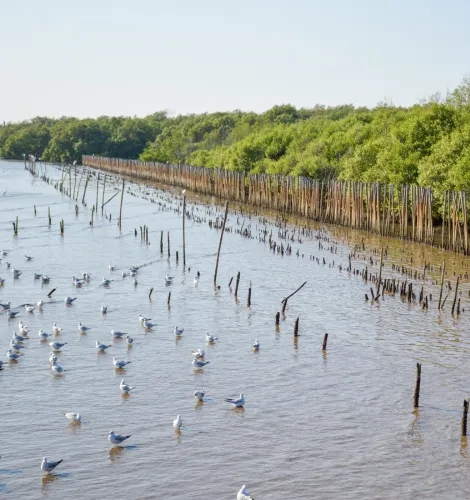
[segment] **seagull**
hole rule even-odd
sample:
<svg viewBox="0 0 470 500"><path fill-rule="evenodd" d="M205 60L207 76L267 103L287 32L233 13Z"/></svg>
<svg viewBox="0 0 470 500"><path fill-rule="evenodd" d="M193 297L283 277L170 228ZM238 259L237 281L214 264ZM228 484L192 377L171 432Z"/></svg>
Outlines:
<svg viewBox="0 0 470 500"><path fill-rule="evenodd" d="M37 308L40 309L41 309L44 304L44 302L41 298L41 300L37 302Z"/></svg>
<svg viewBox="0 0 470 500"><path fill-rule="evenodd" d="M75 298L67 297L64 300L65 304L69 305L73 303L76 299L76 296Z"/></svg>
<svg viewBox="0 0 470 500"><path fill-rule="evenodd" d="M96 349L101 352L104 352L107 348L111 347L111 345L107 345L102 343L98 340L96 342Z"/></svg>
<svg viewBox="0 0 470 500"><path fill-rule="evenodd" d="M22 271L17 269L13 269L12 271L14 279L15 278L19 278L22 273Z"/></svg>
<svg viewBox="0 0 470 500"><path fill-rule="evenodd" d="M81 322L79 322L78 325L78 329L81 333L85 333L89 330L92 329L81 324Z"/></svg>
<svg viewBox="0 0 470 500"><path fill-rule="evenodd" d="M101 312L104 314L108 313L107 312L107 307L109 306L102 305L101 308Z"/></svg>
<svg viewBox="0 0 470 500"><path fill-rule="evenodd" d="M181 336L184 331L184 328L178 328L176 325L174 328L174 334L177 336Z"/></svg>
<svg viewBox="0 0 470 500"><path fill-rule="evenodd" d="M43 457L41 465L41 470L48 473L52 472L61 462L62 464L63 459L60 460L55 462L47 460L47 457Z"/></svg>
<svg viewBox="0 0 470 500"><path fill-rule="evenodd" d="M49 356L49 362L51 365L56 363L58 358L57 359L57 355L53 352L51 352Z"/></svg>
<svg viewBox="0 0 470 500"><path fill-rule="evenodd" d="M28 261L34 260L33 259L33 257L31 256L25 255L25 259Z"/></svg>
<svg viewBox="0 0 470 500"><path fill-rule="evenodd" d="M195 277L193 281L194 285L197 285L199 280L198 277Z"/></svg>
<svg viewBox="0 0 470 500"><path fill-rule="evenodd" d="M152 323L147 320L145 320L143 321L143 325L146 329L151 330L155 325L156 327L156 325Z"/></svg>
<svg viewBox="0 0 470 500"><path fill-rule="evenodd" d="M240 397L237 399L225 399L225 401L231 403L234 407L235 408L239 408L243 407L245 403L245 399L243 393L240 393Z"/></svg>
<svg viewBox="0 0 470 500"><path fill-rule="evenodd" d="M8 318L11 319L15 318L19 313L19 311L13 311L10 309L8 309L7 312Z"/></svg>
<svg viewBox="0 0 470 500"><path fill-rule="evenodd" d="M127 365L131 363L131 361L118 360L118 359L114 357L113 360L114 367L118 369L122 369L123 368Z"/></svg>
<svg viewBox="0 0 470 500"><path fill-rule="evenodd" d="M10 348L15 349L13 350L19 351L20 349L24 349L24 345L17 343L12 339L10 341Z"/></svg>
<svg viewBox="0 0 470 500"><path fill-rule="evenodd" d="M25 305L25 308L26 312L31 313L34 311L35 307L34 305Z"/></svg>
<svg viewBox="0 0 470 500"><path fill-rule="evenodd" d="M194 393L194 397L199 401L202 402L204 401L205 391L196 390Z"/></svg>
<svg viewBox="0 0 470 500"><path fill-rule="evenodd" d="M8 268L10 268L11 264L8 262L6 262L7 269Z"/></svg>
<svg viewBox="0 0 470 500"><path fill-rule="evenodd" d="M110 431L109 435L108 436L108 440L111 444L116 445L120 444L125 440L131 437L131 435L124 436L124 435L115 434L114 431Z"/></svg>
<svg viewBox="0 0 470 500"><path fill-rule="evenodd" d="M192 362L192 366L198 369L202 368L206 365L210 363L210 361L206 361L195 359L193 359Z"/></svg>
<svg viewBox="0 0 470 500"><path fill-rule="evenodd" d="M16 342L23 342L26 338L26 337L19 335L18 335L15 333L17 332L13 333L12 339Z"/></svg>
<svg viewBox="0 0 470 500"><path fill-rule="evenodd" d="M104 277L103 276L102 285L103 286L109 286L112 280L107 279Z"/></svg>
<svg viewBox="0 0 470 500"><path fill-rule="evenodd" d="M82 278L88 281L91 279L91 273L84 271L86 272L82 272Z"/></svg>
<svg viewBox="0 0 470 500"><path fill-rule="evenodd" d="M64 412L65 417L68 418L70 422L75 423L80 423L81 421L81 417L79 413L71 412Z"/></svg>
<svg viewBox="0 0 470 500"><path fill-rule="evenodd" d="M5 310L9 310L10 308L11 302L9 302L5 304L0 303L0 306Z"/></svg>
<svg viewBox="0 0 470 500"><path fill-rule="evenodd" d="M218 340L218 337L216 337L208 334L210 333L206 332L206 341L210 343L212 343L216 340Z"/></svg>
<svg viewBox="0 0 470 500"><path fill-rule="evenodd" d="M15 353L11 350L13 349L9 349L7 352L7 356L9 360L15 361L16 360L21 356L23 356L23 354Z"/></svg>
<svg viewBox="0 0 470 500"><path fill-rule="evenodd" d="M128 335L126 337L126 342L129 347L133 345L134 339Z"/></svg>
<svg viewBox="0 0 470 500"><path fill-rule="evenodd" d="M73 277L73 285L77 287L81 287L85 282L84 280L77 278L74 275Z"/></svg>
<svg viewBox="0 0 470 500"><path fill-rule="evenodd" d="M134 276L133 282L134 286L137 286L138 285L138 281Z"/></svg>
<svg viewBox="0 0 470 500"><path fill-rule="evenodd" d="M136 276L138 271L134 269L131 269L129 272L129 273L131 277L135 277Z"/></svg>
<svg viewBox="0 0 470 500"><path fill-rule="evenodd" d="M50 277L46 275L41 276L42 284L46 284L50 282Z"/></svg>
<svg viewBox="0 0 470 500"><path fill-rule="evenodd" d="M1 255L3 256L7 256L8 255L8 251L4 250L3 249Z"/></svg>
<svg viewBox="0 0 470 500"><path fill-rule="evenodd" d="M51 368L53 372L57 374L61 374L65 371L67 371L61 366L56 364L56 361L55 361L51 363Z"/></svg>
<svg viewBox="0 0 470 500"><path fill-rule="evenodd" d="M34 279L37 280L41 279L42 278L42 274L36 273L34 273Z"/></svg>
<svg viewBox="0 0 470 500"><path fill-rule="evenodd" d="M67 342L61 343L56 341L54 342L49 343L49 346L56 351L59 351L63 346L67 344Z"/></svg>
<svg viewBox="0 0 470 500"><path fill-rule="evenodd" d="M193 356L193 358L198 359L204 358L205 354L205 353L204 349L197 348L199 349L193 350L191 351Z"/></svg>
<svg viewBox="0 0 470 500"><path fill-rule="evenodd" d="M139 267L137 266L133 266L129 268L130 273L131 272L133 272L137 273L139 269Z"/></svg>
<svg viewBox="0 0 470 500"><path fill-rule="evenodd" d="M123 271L122 274L122 278L123 278L127 277L127 273Z"/></svg>
<svg viewBox="0 0 470 500"><path fill-rule="evenodd" d="M239 491L237 495L237 500L254 500L253 497L250 496L246 490L246 485L243 485L241 489Z"/></svg>
<svg viewBox="0 0 470 500"><path fill-rule="evenodd" d="M129 393L132 389L136 388L133 386L129 386L131 385L126 384L124 379L123 378L120 384L120 390L124 393Z"/></svg>
<svg viewBox="0 0 470 500"><path fill-rule="evenodd" d="M174 278L173 276L169 276L168 273L165 277L165 281L167 284L171 284L173 282Z"/></svg>
<svg viewBox="0 0 470 500"><path fill-rule="evenodd" d="M116 338L120 338L127 334L127 333L115 330L111 330L111 332L112 336Z"/></svg>
<svg viewBox="0 0 470 500"><path fill-rule="evenodd" d="M139 314L139 320L142 324L145 321L150 321L151 319L152 318L148 318Z"/></svg>
<svg viewBox="0 0 470 500"><path fill-rule="evenodd" d="M257 351L258 351L260 347L260 343L259 343L258 339L256 339L254 344L253 345L254 350Z"/></svg>
<svg viewBox="0 0 470 500"><path fill-rule="evenodd" d="M4 278L0 278L0 286L4 284L5 280Z"/></svg>
<svg viewBox="0 0 470 500"><path fill-rule="evenodd" d="M56 333L56 335L61 333L63 329L57 326L56 322L54 322L53 325L52 330L55 335Z"/></svg>
<svg viewBox="0 0 470 500"><path fill-rule="evenodd" d="M179 414L176 418L173 422L173 428L177 430L180 430L183 424L182 420Z"/></svg>
<svg viewBox="0 0 470 500"><path fill-rule="evenodd" d="M112 264L109 264L108 268L110 269L108 270L114 271L116 269L116 265Z"/></svg>
<svg viewBox="0 0 470 500"><path fill-rule="evenodd" d="M43 339L46 339L51 336L49 333L45 332L41 329L38 332L38 336Z"/></svg>

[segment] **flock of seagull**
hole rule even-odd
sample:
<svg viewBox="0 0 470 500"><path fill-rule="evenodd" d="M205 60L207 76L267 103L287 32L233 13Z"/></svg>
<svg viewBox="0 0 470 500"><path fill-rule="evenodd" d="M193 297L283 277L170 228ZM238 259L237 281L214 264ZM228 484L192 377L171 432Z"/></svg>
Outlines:
<svg viewBox="0 0 470 500"><path fill-rule="evenodd" d="M49 356L49 364L54 375L61 376L67 369L58 364L57 354L68 344L51 338L60 335L63 329L54 322L52 328L52 333L47 333L42 328L37 332L41 342L47 342L51 349ZM13 333L7 353L8 363L16 363L23 356L24 342L29 339L29 327L20 319L18 325L18 332ZM24 307L26 312L33 313L35 309L42 310L45 301L41 300L35 304L26 304L16 307L12 307L10 302L0 304L9 319L14 319L20 312L19 308ZM201 370L211 362L206 360L204 348L192 349L192 365L195 370ZM43 456L40 468L44 473L50 474L62 463L63 459L52 461ZM113 446L119 446L132 435L120 435L111 430L108 436L109 443ZM238 398L227 398L223 401L231 404L233 408L242 408L245 404L245 395L241 392ZM81 278L72 277L73 286L80 287L91 280L91 273L83 272ZM132 347L134 339L124 332L116 330L111 330L112 338L126 338L127 347ZM150 331L157 325L152 323L151 319L139 314L139 322L146 331ZM82 420L80 413L76 412L65 412L64 416L73 424L80 424ZM115 370L123 372L130 361L124 360L113 357L113 363ZM244 484L237 494L237 500L253 500L246 489ZM179 434L183 428L183 421L181 416L177 415L173 422L173 429ZM121 277L132 276L136 285L139 266L132 266L128 273L123 272ZM135 388L125 382L123 377L119 386L122 393L127 394ZM96 352L103 352L113 345L96 340ZM203 402L206 395L204 390L196 390L193 395L197 402ZM219 338L206 332L205 339L208 344L214 344ZM43 283L49 283L50 278L46 275L34 273L34 280L42 279ZM80 334L86 334L92 329L78 322L78 330ZM72 306L77 298L68 296L64 300L65 306ZM174 326L174 335L178 338L183 335L184 328ZM18 269L12 269L14 279L18 278L23 272ZM164 281L168 285L173 282L174 277L167 274ZM103 278L102 285L108 288L113 280ZM257 352L261 346L257 338L253 345L253 350ZM193 283L197 285L201 275L198 271ZM108 269L113 272L118 267L114 264L109 264ZM101 314L107 314L107 306L101 305ZM0 255L5 256L9 253L2 249ZM33 257L25 255L26 261L31 261ZM0 277L0 287L6 281ZM0 371L6 362L0 361ZM11 268L8 262L6 267Z"/></svg>

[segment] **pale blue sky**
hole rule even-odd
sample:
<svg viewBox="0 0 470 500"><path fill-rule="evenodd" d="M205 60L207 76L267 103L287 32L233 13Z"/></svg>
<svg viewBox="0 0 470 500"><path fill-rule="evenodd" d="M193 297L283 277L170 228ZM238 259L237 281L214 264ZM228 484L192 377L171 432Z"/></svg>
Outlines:
<svg viewBox="0 0 470 500"><path fill-rule="evenodd" d="M38 116L146 115L163 109L175 114L237 109L263 111L276 104L289 103L299 107L312 107L317 103L331 105L348 104L372 106L387 98L400 105L410 105L438 91L445 93L470 74L470 0L403 0L389 1L355 0L241 0L229 2L219 0L0 0L0 121L15 121Z"/></svg>

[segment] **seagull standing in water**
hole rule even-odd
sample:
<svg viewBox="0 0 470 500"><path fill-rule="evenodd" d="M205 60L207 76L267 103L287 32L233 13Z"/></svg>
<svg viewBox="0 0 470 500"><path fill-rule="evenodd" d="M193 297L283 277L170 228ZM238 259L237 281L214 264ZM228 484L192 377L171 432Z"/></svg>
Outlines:
<svg viewBox="0 0 470 500"><path fill-rule="evenodd" d="M128 347L132 347L133 345L134 339L128 335L126 337L126 342L128 346Z"/></svg>
<svg viewBox="0 0 470 500"><path fill-rule="evenodd" d="M237 399L225 399L225 401L230 403L232 404L234 408L239 408L243 407L245 403L245 399L243 393L240 393L240 397Z"/></svg>
<svg viewBox="0 0 470 500"><path fill-rule="evenodd" d="M111 430L108 436L108 440L111 444L115 445L119 445L120 444L125 440L131 437L131 435L126 435L126 436L113 433L115 432Z"/></svg>
<svg viewBox="0 0 470 500"><path fill-rule="evenodd" d="M194 359L200 359L204 358L205 354L205 353L204 349L203 349L197 348L199 349L193 350L191 351Z"/></svg>
<svg viewBox="0 0 470 500"><path fill-rule="evenodd" d="M49 333L45 332L41 329L38 332L38 336L42 339L46 339L50 336L52 336Z"/></svg>
<svg viewBox="0 0 470 500"><path fill-rule="evenodd" d="M20 357L24 355L19 353L14 353L12 349L9 349L7 352L7 356L9 360L14 361L18 360L19 356Z"/></svg>
<svg viewBox="0 0 470 500"><path fill-rule="evenodd" d="M81 333L85 333L89 330L92 329L81 324L81 322L79 322L78 325L78 329Z"/></svg>
<svg viewBox="0 0 470 500"><path fill-rule="evenodd" d="M206 361L195 359L193 359L192 362L192 366L197 369L200 369L204 367L208 364L210 363L210 361Z"/></svg>
<svg viewBox="0 0 470 500"><path fill-rule="evenodd" d="M56 374L61 375L65 370L62 366L57 364L55 360L52 364L51 362L51 367L52 371Z"/></svg>
<svg viewBox="0 0 470 500"><path fill-rule="evenodd" d="M107 307L106 305L102 305L101 308L101 312L104 314L108 313L107 312Z"/></svg>
<svg viewBox="0 0 470 500"><path fill-rule="evenodd" d="M108 268L110 268L108 269L112 271L116 270L116 265L112 264L109 264Z"/></svg>
<svg viewBox="0 0 470 500"><path fill-rule="evenodd" d="M246 485L243 485L241 489L239 491L237 495L237 500L254 500L252 496L250 496L246 490Z"/></svg>
<svg viewBox="0 0 470 500"><path fill-rule="evenodd" d="M53 325L52 329L53 333L57 335L61 333L62 332L62 328L58 327L55 321L53 324Z"/></svg>
<svg viewBox="0 0 470 500"><path fill-rule="evenodd" d="M254 350L257 351L258 351L260 347L260 343L259 343L258 339L256 339L254 344L253 345Z"/></svg>
<svg viewBox="0 0 470 500"><path fill-rule="evenodd" d="M111 347L111 345L107 345L102 343L98 340L96 342L96 349L101 352L104 352L107 348Z"/></svg>
<svg viewBox="0 0 470 500"><path fill-rule="evenodd" d="M204 401L205 391L200 390L196 390L194 393L194 396L197 401L202 402Z"/></svg>
<svg viewBox="0 0 470 500"><path fill-rule="evenodd" d="M174 328L174 332L175 336L179 337L183 334L184 330L184 328L178 328L176 325Z"/></svg>
<svg viewBox="0 0 470 500"><path fill-rule="evenodd" d="M210 335L207 331L206 334L206 341L210 343L214 343L216 339L217 341L218 339L219 338L211 335Z"/></svg>
<svg viewBox="0 0 470 500"><path fill-rule="evenodd" d="M183 424L182 420L179 414L176 418L173 422L173 428L176 430L180 430Z"/></svg>
<svg viewBox="0 0 470 500"><path fill-rule="evenodd" d="M56 351L59 351L63 346L67 344L67 342L61 343L56 341L54 342L49 343L49 346Z"/></svg>
<svg viewBox="0 0 470 500"><path fill-rule="evenodd" d="M64 412L64 415L70 422L75 423L80 423L81 421L81 417L79 413L73 412Z"/></svg>
<svg viewBox="0 0 470 500"><path fill-rule="evenodd" d="M123 393L128 393L133 389L136 387L132 386L131 386L126 383L124 379L123 378L120 384L120 389L122 392Z"/></svg>
<svg viewBox="0 0 470 500"><path fill-rule="evenodd" d="M67 297L64 300L65 304L69 305L73 303L76 299L76 296L75 298Z"/></svg>
<svg viewBox="0 0 470 500"><path fill-rule="evenodd" d="M168 274L165 276L165 280L166 284L171 284L173 282L174 278L173 276L169 276Z"/></svg>
<svg viewBox="0 0 470 500"><path fill-rule="evenodd" d="M131 361L118 360L117 358L113 358L113 363L115 368L120 369L122 369L127 365L131 363Z"/></svg>
<svg viewBox="0 0 470 500"><path fill-rule="evenodd" d="M53 462L55 461L49 461L48 462L47 457L43 457L41 465L41 470L44 472L51 473L59 464L63 462L63 459Z"/></svg>

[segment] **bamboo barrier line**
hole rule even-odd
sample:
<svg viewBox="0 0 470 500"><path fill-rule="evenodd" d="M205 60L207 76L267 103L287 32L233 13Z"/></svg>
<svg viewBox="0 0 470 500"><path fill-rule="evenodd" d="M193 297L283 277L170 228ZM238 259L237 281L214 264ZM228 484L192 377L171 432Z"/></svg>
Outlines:
<svg viewBox="0 0 470 500"><path fill-rule="evenodd" d="M437 245L434 222L438 208L432 189L418 186L406 185L399 186L355 181L320 180L303 177L264 174L248 174L217 168L213 169L186 165L161 163L83 155L81 164L102 171L106 171L142 180L159 182L227 200L240 202L258 207L277 211L282 214L297 215L319 222L339 225L428 244ZM445 191L442 212L442 231L440 245L444 248L469 255L466 192Z"/></svg>

